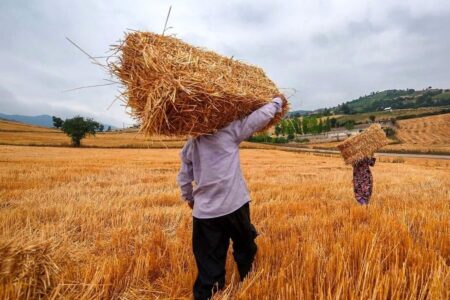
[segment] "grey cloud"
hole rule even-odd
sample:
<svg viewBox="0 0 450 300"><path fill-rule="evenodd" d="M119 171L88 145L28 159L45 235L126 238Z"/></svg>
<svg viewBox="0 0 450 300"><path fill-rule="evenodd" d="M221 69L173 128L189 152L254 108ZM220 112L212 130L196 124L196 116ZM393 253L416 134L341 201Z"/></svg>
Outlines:
<svg viewBox="0 0 450 300"><path fill-rule="evenodd" d="M173 27L169 32L193 44L261 66L280 87L294 88L299 91L292 99L294 109L312 109L325 106L331 106L374 91L390 88L422 88L429 85L450 88L450 79L447 74L450 67L450 41L446 37L450 29L450 2L442 0L379 1L370 2L355 0L305 1L237 1L174 1L169 25ZM162 32L168 5L162 2L138 0L124 2L119 0L79 1L34 0L26 1L5 0L0 3L0 34L3 38L0 47L0 84L10 92L0 91L0 109L17 109L9 113L39 114L46 110L50 114L86 114L117 125L133 122L118 103L107 109L117 93L115 86L82 90L66 93L60 91L81 86L103 83L108 76L100 67L91 64L83 54L67 42L64 37L68 36L93 55L104 55L109 45L120 39L127 28Z"/></svg>

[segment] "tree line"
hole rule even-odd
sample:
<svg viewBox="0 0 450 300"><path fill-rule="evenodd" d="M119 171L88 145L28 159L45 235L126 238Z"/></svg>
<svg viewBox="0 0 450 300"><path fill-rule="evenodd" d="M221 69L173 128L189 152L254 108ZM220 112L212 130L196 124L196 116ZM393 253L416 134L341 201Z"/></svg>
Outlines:
<svg viewBox="0 0 450 300"><path fill-rule="evenodd" d="M344 122L340 122L335 118L331 118L329 117L325 118L314 116L304 116L301 118L290 118L281 120L275 127L275 134L277 137L281 135L290 137L294 138L295 135L302 134L318 134L328 132L333 128L337 128L343 126L348 130L353 129L355 124L354 120L348 120Z"/></svg>

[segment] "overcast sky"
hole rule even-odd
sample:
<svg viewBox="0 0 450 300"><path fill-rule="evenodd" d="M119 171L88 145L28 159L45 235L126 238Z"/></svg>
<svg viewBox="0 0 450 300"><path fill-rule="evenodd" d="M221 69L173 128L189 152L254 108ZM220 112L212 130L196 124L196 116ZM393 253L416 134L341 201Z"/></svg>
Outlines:
<svg viewBox="0 0 450 300"><path fill-rule="evenodd" d="M170 33L192 44L210 49L222 54L261 66L280 88L295 88L298 92L291 99L293 109L313 109L328 106L333 106L371 92L387 89L424 88L430 86L450 89L450 0L368 1L363 0L233 1L184 1L56 0L0 0L0 112L30 115L45 114L58 115L64 118L79 114L93 117L100 121L118 126L132 123L119 101L107 110L117 93L115 85L67 92L63 90L89 85L102 84L108 76L100 67L91 64L85 56L64 38L69 37L92 55L103 56L111 45L122 37L127 28L157 32L162 32L169 5L173 5L169 21Z"/></svg>

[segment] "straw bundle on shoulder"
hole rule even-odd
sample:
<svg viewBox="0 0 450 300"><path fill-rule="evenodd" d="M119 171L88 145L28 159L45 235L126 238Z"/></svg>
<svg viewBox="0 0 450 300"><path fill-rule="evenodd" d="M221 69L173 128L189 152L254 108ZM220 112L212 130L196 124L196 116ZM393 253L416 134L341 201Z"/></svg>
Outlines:
<svg viewBox="0 0 450 300"><path fill-rule="evenodd" d="M141 132L150 135L158 134L169 135L199 135L212 133L233 121L244 117L272 100L273 96L280 93L274 83L267 77L262 69L217 54L213 52L191 46L173 37L146 32L133 32L126 35L125 40L119 45L114 47L118 54L119 59L109 64L110 71L119 78L125 89L122 95L133 116L139 120L141 125ZM268 125L273 125L281 119L281 114ZM284 113L289 108L285 104Z"/></svg>
<svg viewBox="0 0 450 300"><path fill-rule="evenodd" d="M388 141L384 132L379 124L373 124L368 128L360 134L349 138L337 146L340 151L342 156L344 159L346 164L352 164L357 161L365 157L372 156L375 151L386 145Z"/></svg>

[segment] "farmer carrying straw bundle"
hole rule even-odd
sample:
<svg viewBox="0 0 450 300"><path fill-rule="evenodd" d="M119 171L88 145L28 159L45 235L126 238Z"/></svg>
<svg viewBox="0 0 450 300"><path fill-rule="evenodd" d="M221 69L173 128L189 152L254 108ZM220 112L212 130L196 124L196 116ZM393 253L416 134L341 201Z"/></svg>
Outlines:
<svg viewBox="0 0 450 300"><path fill-rule="evenodd" d="M353 188L355 197L358 203L362 205L367 205L369 203L373 188L373 179L370 167L375 165L376 160L373 156L375 151L376 151L388 143L386 136L379 124L373 124L363 132L346 140L337 146L346 164L352 165L353 169Z"/></svg>
<svg viewBox="0 0 450 300"><path fill-rule="evenodd" d="M182 197L193 210L193 249L198 271L193 290L195 299L210 299L213 293L223 288L225 283L225 265L230 238L233 242L233 254L242 281L250 271L257 249L255 241L257 234L255 227L251 224L249 208L250 197L240 169L239 144L256 132L261 131L277 123L288 109L287 101L261 69L205 50L193 47L177 39L146 32L134 32L127 35L123 43L116 47L120 60L110 63L110 70L123 84L125 88L123 95L134 116L139 119L144 134L183 135L190 136L181 152L181 168L177 178Z"/></svg>
<svg viewBox="0 0 450 300"><path fill-rule="evenodd" d="M283 96L274 98L272 102L265 105L248 116L240 120L236 120L214 134L201 136L188 140L181 153L182 165L177 180L182 192L182 196L193 210L193 249L198 269L198 275L194 285L194 299L210 299L212 292L223 289L225 281L225 269L226 259L230 237L233 242L233 255L238 267L240 277L242 281L250 270L257 250L254 240L257 235L255 227L251 224L249 208L250 197L240 169L239 150L239 144L256 132L264 128L275 115L281 113L283 105L286 101ZM192 184L193 180L197 184L194 191Z"/></svg>

